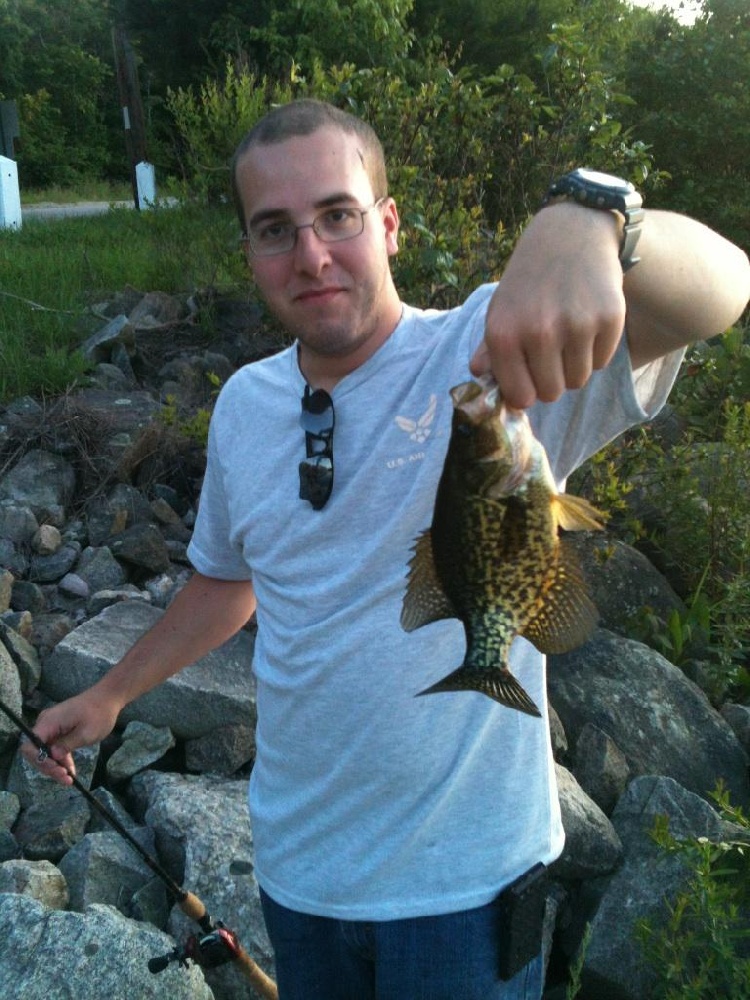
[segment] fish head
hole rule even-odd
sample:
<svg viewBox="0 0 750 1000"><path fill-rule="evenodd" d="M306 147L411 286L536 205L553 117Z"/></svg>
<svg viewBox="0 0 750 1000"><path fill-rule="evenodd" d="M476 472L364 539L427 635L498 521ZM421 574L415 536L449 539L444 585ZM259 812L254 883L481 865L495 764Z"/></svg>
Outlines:
<svg viewBox="0 0 750 1000"><path fill-rule="evenodd" d="M527 476L532 458L534 438L525 412L508 406L502 399L498 386L490 376L458 384L450 390L454 408L452 424L451 449L454 458L461 466L469 484L479 492L498 496L511 493L521 485Z"/></svg>

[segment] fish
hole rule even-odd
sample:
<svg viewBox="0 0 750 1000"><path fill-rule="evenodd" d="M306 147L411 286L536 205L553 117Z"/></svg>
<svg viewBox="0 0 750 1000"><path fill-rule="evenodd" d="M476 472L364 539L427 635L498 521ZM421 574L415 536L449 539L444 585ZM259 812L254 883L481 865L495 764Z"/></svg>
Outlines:
<svg viewBox="0 0 750 1000"><path fill-rule="evenodd" d="M401 627L408 633L441 619L456 618L463 624L466 640L465 662L419 695L466 690L479 691L503 705L538 718L541 711L510 670L508 657L513 640L522 635L544 654L566 652L585 642L597 623L598 613L587 587L574 547L562 532L601 530L606 516L585 499L558 492L544 447L533 433L526 412L506 405L494 380L489 376L457 384L450 391L453 404L451 435L435 499L431 525L417 537L408 563L407 582L401 610Z"/></svg>

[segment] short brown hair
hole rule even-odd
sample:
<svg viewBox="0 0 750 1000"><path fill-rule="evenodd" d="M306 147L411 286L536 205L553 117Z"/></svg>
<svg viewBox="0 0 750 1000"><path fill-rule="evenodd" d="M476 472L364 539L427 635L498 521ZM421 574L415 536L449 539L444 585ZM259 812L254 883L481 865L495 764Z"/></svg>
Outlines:
<svg viewBox="0 0 750 1000"><path fill-rule="evenodd" d="M234 153L231 164L232 193L242 231L246 232L246 220L237 182L238 163L248 150L254 147L282 142L293 137L310 135L321 128L331 125L348 134L356 134L362 145L359 154L372 186L374 197L378 200L387 196L388 187L384 153L381 142L371 126L361 119L326 102L313 99L299 99L284 105L275 106L257 122L243 138Z"/></svg>

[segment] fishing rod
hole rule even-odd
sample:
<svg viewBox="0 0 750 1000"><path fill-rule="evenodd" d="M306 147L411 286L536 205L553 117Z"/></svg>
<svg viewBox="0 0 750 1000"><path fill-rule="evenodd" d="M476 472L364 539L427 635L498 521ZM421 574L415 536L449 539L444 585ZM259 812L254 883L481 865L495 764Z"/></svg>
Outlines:
<svg viewBox="0 0 750 1000"><path fill-rule="evenodd" d="M258 965L243 948L236 934L221 923L212 919L202 901L194 894L181 887L119 820L77 777L72 771L64 767L74 786L96 810L136 852L166 887L184 913L200 927L202 935L191 935L182 946L178 945L167 955L151 959L147 965L153 974L165 970L172 961L186 966L189 960L204 968L214 968L234 960L245 977L264 1000L278 1000L278 990L276 984ZM49 746L8 706L0 698L0 709L20 731L39 751L38 759L40 763L52 756Z"/></svg>

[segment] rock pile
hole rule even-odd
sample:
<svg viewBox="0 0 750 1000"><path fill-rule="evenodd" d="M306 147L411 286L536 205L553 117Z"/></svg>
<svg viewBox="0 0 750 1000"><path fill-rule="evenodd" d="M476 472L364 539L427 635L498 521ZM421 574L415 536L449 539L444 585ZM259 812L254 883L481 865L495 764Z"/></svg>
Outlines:
<svg viewBox="0 0 750 1000"><path fill-rule="evenodd" d="M201 304L127 291L111 307L111 320L83 347L95 365L91 384L46 407L31 399L15 400L0 416L0 698L31 721L36 710L78 692L102 676L159 616L190 573L186 556L203 467L202 445L177 431L212 399L215 379L277 347L252 303L212 301L213 329L205 328ZM669 815L675 834L737 839L706 800L721 779L741 806L749 805L750 708L735 705L717 711L695 685L657 652L624 637L633 612L646 605L666 611L681 604L664 578L637 552L612 538L580 540L603 624L588 644L549 663L552 731L568 845L552 872L547 943L551 973L577 951L586 922L592 930L584 964L584 997L642 1000L650 995L649 978L632 933L638 918L657 915L684 882L684 870L658 852L648 834L656 815ZM172 965L156 977L148 971L148 959L168 953L194 931L147 866L78 793L45 781L16 754L18 733L0 714L0 995L9 1000L181 997L253 998L234 966L204 971ZM253 625L222 647L127 708L113 737L77 755L78 775L176 880L199 895L213 915L236 931L247 950L270 972L274 962L260 911L246 808L246 786L254 749ZM565 995L552 984L547 996Z"/></svg>

